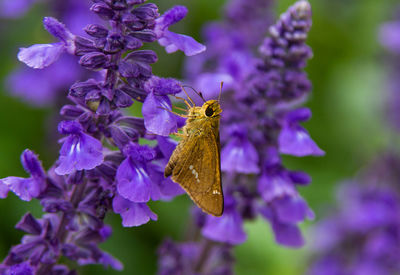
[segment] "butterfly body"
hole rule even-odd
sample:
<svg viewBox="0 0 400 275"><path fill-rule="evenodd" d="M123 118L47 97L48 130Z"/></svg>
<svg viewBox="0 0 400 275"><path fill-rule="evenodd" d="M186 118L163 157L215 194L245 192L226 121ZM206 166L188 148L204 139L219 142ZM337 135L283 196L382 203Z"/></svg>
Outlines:
<svg viewBox="0 0 400 275"><path fill-rule="evenodd" d="M221 182L220 152L219 124L221 109L218 100L208 100L201 106L193 106L188 109L186 124L182 129L181 140L172 154L164 172L165 177L171 176L172 180L180 185L188 194L195 203L206 213L216 216L221 216L223 212L223 196Z"/></svg>

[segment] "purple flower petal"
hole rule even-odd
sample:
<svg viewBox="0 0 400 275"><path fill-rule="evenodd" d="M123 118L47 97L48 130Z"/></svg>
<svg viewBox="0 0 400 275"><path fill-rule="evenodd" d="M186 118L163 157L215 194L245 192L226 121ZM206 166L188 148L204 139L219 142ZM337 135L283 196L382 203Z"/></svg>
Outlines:
<svg viewBox="0 0 400 275"><path fill-rule="evenodd" d="M25 171L32 175L32 177L36 178L37 179L45 179L46 175L41 163L39 160L37 155L36 155L31 151L27 149L22 153L21 157L21 161Z"/></svg>
<svg viewBox="0 0 400 275"><path fill-rule="evenodd" d="M67 45L71 44L74 38L73 34L65 27L65 25L60 22L56 19L52 17L46 17L43 19L43 23L46 30L52 35L57 38L66 45Z"/></svg>
<svg viewBox="0 0 400 275"><path fill-rule="evenodd" d="M185 55L190 56L198 54L205 51L206 47L196 41L191 37L185 35L179 34L174 33L168 30L169 26L176 23L185 17L187 10L184 6L176 6L165 12L161 17L156 20L155 32L157 36L159 44L165 47L167 53L171 53L179 50L183 51Z"/></svg>
<svg viewBox="0 0 400 275"><path fill-rule="evenodd" d="M300 197L283 197L285 198L278 199L273 202L274 209L275 209L278 220L284 223L295 223L303 221L307 217L313 218L312 212L309 208L306 202Z"/></svg>
<svg viewBox="0 0 400 275"><path fill-rule="evenodd" d="M60 55L65 51L65 45L62 43L54 43L52 44L39 44L33 45L28 48L20 48L18 55L18 59L30 67L37 69L41 69L46 67L52 64L59 59Z"/></svg>
<svg viewBox="0 0 400 275"><path fill-rule="evenodd" d="M151 182L151 200L165 200L167 201L172 199L178 195L184 194L185 192L178 184L174 182L169 178L164 177L163 169L165 165L160 166L158 165L152 165L150 170Z"/></svg>
<svg viewBox="0 0 400 275"><path fill-rule="evenodd" d="M231 197L227 196L225 198L225 209L223 215L220 217L216 217L209 215L207 217L206 222L202 230L202 234L206 237L212 240L216 241L223 242L234 245L240 244L244 242L247 238L246 234L243 229L243 223L242 218L239 213L235 208L235 203Z"/></svg>
<svg viewBox="0 0 400 275"><path fill-rule="evenodd" d="M3 181L4 180L0 180L0 198L6 198L8 196L9 188Z"/></svg>
<svg viewBox="0 0 400 275"><path fill-rule="evenodd" d="M135 203L128 200L118 195L117 194L113 200L113 210L117 213L121 215L123 221L122 224L126 227L139 226L146 223L151 219L153 220L157 220L157 215L152 212L148 206L144 203Z"/></svg>
<svg viewBox="0 0 400 275"><path fill-rule="evenodd" d="M142 163L131 160L128 156L128 158L124 160L118 168L116 176L118 193L123 197L133 202L146 202L150 200L151 185L151 181L146 168Z"/></svg>
<svg viewBox="0 0 400 275"><path fill-rule="evenodd" d="M167 53L172 53L180 50L184 52L186 56L192 56L200 53L206 51L206 46L198 42L191 37L186 35L176 33L166 30L163 35L158 41L161 46L164 46Z"/></svg>
<svg viewBox="0 0 400 275"><path fill-rule="evenodd" d="M156 27L156 32L161 30L161 31L166 29L170 26L177 23L185 17L188 11L186 7L184 6L177 5L166 11L163 15L156 19L157 26ZM161 33L157 33L158 35Z"/></svg>
<svg viewBox="0 0 400 275"><path fill-rule="evenodd" d="M60 175L70 174L75 170L90 170L100 165L103 161L102 145L99 140L80 131L79 127L80 127L79 123L73 121L61 123L60 132L68 131L70 127L73 134L71 134L66 138L60 151L59 165L55 170L56 173Z"/></svg>
<svg viewBox="0 0 400 275"><path fill-rule="evenodd" d="M279 149L281 153L286 154L297 156L299 157L311 155L317 156L321 156L325 154L311 138L306 130L302 127L298 125L285 125L280 133L278 141L279 145Z"/></svg>
<svg viewBox="0 0 400 275"><path fill-rule="evenodd" d="M19 196L21 200L29 201L33 198L39 196L40 192L43 191L44 186L41 182L36 180L32 178L26 178L28 179L16 177L8 177L1 180L1 182L5 185L13 192L18 196Z"/></svg>
<svg viewBox="0 0 400 275"><path fill-rule="evenodd" d="M158 135L167 136L172 133L177 131L177 125L176 116L164 109L171 110L171 103L168 96L156 96L152 91L146 98L143 105L142 110L145 125L146 129L150 132Z"/></svg>
<svg viewBox="0 0 400 275"><path fill-rule="evenodd" d="M224 147L221 153L221 169L226 172L235 172L247 174L255 173L259 173L258 160L258 154L253 145L245 138L234 138Z"/></svg>
<svg viewBox="0 0 400 275"><path fill-rule="evenodd" d="M287 224L276 222L272 222L272 226L275 236L277 243L287 246L292 247L300 247L304 245L304 240L302 236L301 232L297 225L291 224Z"/></svg>
<svg viewBox="0 0 400 275"><path fill-rule="evenodd" d="M157 136L158 147L161 151L164 156L164 158L169 159L177 145L177 142L174 140L168 137L161 136Z"/></svg>
<svg viewBox="0 0 400 275"><path fill-rule="evenodd" d="M394 52L395 53L400 53L400 22L396 21L394 22L388 22L382 25L379 33L379 37L381 44L389 50Z"/></svg>
<svg viewBox="0 0 400 275"><path fill-rule="evenodd" d="M265 219L267 219L271 224L272 228L274 232L275 238L278 243L286 246L295 247L300 247L304 244L304 240L301 234L301 232L296 224L287 223L283 223L277 219L276 213L274 211L270 206L267 205L260 208L259 211Z"/></svg>
<svg viewBox="0 0 400 275"><path fill-rule="evenodd" d="M26 213L23 217L18 223L15 227L20 230L22 230L30 234L36 235L40 235L40 234L42 231L42 227L38 221L29 213Z"/></svg>
<svg viewBox="0 0 400 275"><path fill-rule="evenodd" d="M285 196L291 196L289 197L297 196L297 192L293 184L283 171L275 172L268 172L268 171L262 175L259 179L257 188L259 193L266 202L270 202L275 199Z"/></svg>
<svg viewBox="0 0 400 275"><path fill-rule="evenodd" d="M106 268L110 267L114 269L119 271L123 270L123 265L119 260L115 258L107 252L101 251L101 255L97 255L96 259L88 257L89 258L81 258L77 261L79 265L97 264L101 264Z"/></svg>

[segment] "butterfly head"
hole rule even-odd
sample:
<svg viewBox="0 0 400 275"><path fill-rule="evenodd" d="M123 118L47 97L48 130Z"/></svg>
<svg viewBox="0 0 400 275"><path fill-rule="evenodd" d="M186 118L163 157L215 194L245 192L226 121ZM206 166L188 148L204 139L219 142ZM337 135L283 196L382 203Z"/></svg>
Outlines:
<svg viewBox="0 0 400 275"><path fill-rule="evenodd" d="M212 118L218 117L219 119L220 114L222 111L222 110L218 101L216 100L209 100L205 102L201 108L201 114L205 116L205 117Z"/></svg>

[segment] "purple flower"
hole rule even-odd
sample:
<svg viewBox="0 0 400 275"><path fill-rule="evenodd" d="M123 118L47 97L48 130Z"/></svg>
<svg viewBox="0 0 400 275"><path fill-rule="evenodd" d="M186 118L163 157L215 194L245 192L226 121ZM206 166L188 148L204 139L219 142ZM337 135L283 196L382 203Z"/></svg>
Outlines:
<svg viewBox="0 0 400 275"><path fill-rule="evenodd" d="M311 111L306 108L301 108L293 111L287 114L285 120L284 125L278 139L280 152L284 154L288 154L300 157L310 155L321 156L325 154L317 145L311 138L306 130L302 127L298 125L298 121L305 121L309 119L311 115Z"/></svg>
<svg viewBox="0 0 400 275"><path fill-rule="evenodd" d="M144 203L136 203L129 200L123 198L122 196L116 195L113 201L113 208L114 212L120 214L122 218L122 224L126 227L139 226L146 223L150 220L157 220L157 215L152 212L148 206Z"/></svg>
<svg viewBox="0 0 400 275"><path fill-rule="evenodd" d="M309 109L295 109L306 100L311 89L311 84L304 70L308 59L312 57L312 51L305 43L311 24L311 7L308 1L302 0L298 1L283 14L276 23L268 28L270 1L248 0L232 0L227 3L225 17L222 21L210 24L205 30L205 39L208 50L204 54L186 60L186 74L190 82L201 88L207 99L214 99L218 94L215 82L225 79L229 82L222 94L223 113L221 119L221 163L225 200L224 214L220 217L214 217L195 211L194 220L205 238L197 243L208 243L207 250L201 250L204 254L198 270L212 270L207 268L212 255L206 251L219 248L225 244L236 245L245 241L246 237L243 227L244 221L255 219L259 213L271 224L277 244L293 247L300 247L305 243L299 228L299 223L314 216L306 201L297 193L297 185L306 185L310 183L310 177L302 171L289 171L282 164L279 153L285 153L299 156L324 154L312 140L307 131L298 124L311 116ZM160 274L193 272L189 269L185 269L185 263L191 264L189 254L186 258L176 246L169 246L174 255L161 255ZM262 41L263 31L269 30L269 36ZM231 270L225 266L221 274L230 274ZM257 56L252 49L259 44Z"/></svg>
<svg viewBox="0 0 400 275"><path fill-rule="evenodd" d="M400 195L398 187L400 161L398 157L392 153L388 153L379 157L354 179L343 183L337 191L337 201L340 202L336 207L331 209L331 214L318 223L314 229L314 240L312 248L316 256L309 273L317 275L324 274L323 269L329 270L329 274L387 274L400 272L399 260L400 230L400 223L398 217L400 209Z"/></svg>
<svg viewBox="0 0 400 275"><path fill-rule="evenodd" d="M60 40L60 42L51 44L38 44L31 46L28 48L21 48L18 54L18 59L30 67L37 69L41 69L46 67L52 64L59 59L60 55L66 51L70 53L74 53L75 49L74 42L75 37L64 25L54 18L49 17L45 17L43 21L45 27L48 32Z"/></svg>
<svg viewBox="0 0 400 275"><path fill-rule="evenodd" d="M242 218L239 213L236 209L236 204L235 200L231 196L225 196L224 214L220 217L216 217L209 215L207 216L205 224L202 230L202 234L206 237L212 240L226 243L234 245L240 244L244 242L247 237L243 229L243 223Z"/></svg>
<svg viewBox="0 0 400 275"><path fill-rule="evenodd" d="M177 81L170 79L164 79L156 77L153 77L146 82L144 87L148 94L142 108L143 115L146 129L150 132L158 135L167 136L172 133L177 131L177 119L176 115L172 114L171 102L168 96L168 94L174 95L180 92L181 89Z"/></svg>
<svg viewBox="0 0 400 275"><path fill-rule="evenodd" d="M7 197L7 194L9 190L15 193L22 200L29 201L33 198L38 197L45 188L46 184L46 176L42 166L38 158L33 152L29 150L25 150L21 156L21 161L25 171L31 175L31 178L8 177L0 180L0 197L3 198Z"/></svg>
<svg viewBox="0 0 400 275"><path fill-rule="evenodd" d="M206 50L206 47L193 39L192 37L180 34L177 34L168 30L168 27L178 22L183 19L186 15L187 11L186 7L182 6L176 6L171 9L167 11L160 17L156 21L155 32L157 36L159 44L165 47L167 53L171 53L180 50L184 52L186 56L192 56L200 53Z"/></svg>
<svg viewBox="0 0 400 275"><path fill-rule="evenodd" d="M294 247L300 247L304 245L304 241L300 230L296 224L283 222L276 216L275 212L272 208L268 206L264 206L259 210L264 218L270 221L277 243L287 246Z"/></svg>
<svg viewBox="0 0 400 275"><path fill-rule="evenodd" d="M101 164L103 161L102 145L100 141L93 137L84 133L81 125L75 121L62 121L59 125L59 132L62 134L68 134L69 136L65 138L60 153L59 163L55 171L57 174L62 175L69 174L76 170L82 170L84 169L89 170L94 168Z"/></svg>
<svg viewBox="0 0 400 275"><path fill-rule="evenodd" d="M12 1L6 0L1 0L0 3L0 15L3 17L8 17L12 18L19 17L25 14L29 9L37 0L16 0Z"/></svg>
<svg viewBox="0 0 400 275"><path fill-rule="evenodd" d="M392 22L388 22L382 25L380 29L379 36L379 37L381 44L394 53L400 53L400 36L399 32L400 28L400 22L398 21L394 21Z"/></svg>
<svg viewBox="0 0 400 275"><path fill-rule="evenodd" d="M221 155L221 169L226 172L234 172L246 174L255 174L259 172L258 163L259 159L257 151L247 138L247 136L240 127L242 127L238 124L235 128L232 139L225 146L222 150Z"/></svg>
<svg viewBox="0 0 400 275"><path fill-rule="evenodd" d="M150 178L147 166L147 162L151 161L155 156L155 152L150 148L146 146L142 146L132 143L125 147L124 152L127 157L118 168L116 176L118 193L123 197L133 202L140 203L146 202L150 200L151 190L151 178Z"/></svg>

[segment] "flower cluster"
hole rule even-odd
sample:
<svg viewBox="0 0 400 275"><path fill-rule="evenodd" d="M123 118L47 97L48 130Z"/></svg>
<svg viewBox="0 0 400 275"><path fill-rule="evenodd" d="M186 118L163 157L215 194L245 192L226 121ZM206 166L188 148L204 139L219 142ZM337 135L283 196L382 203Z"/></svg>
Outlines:
<svg viewBox="0 0 400 275"><path fill-rule="evenodd" d="M400 159L396 149L389 147L386 153L379 156L356 178L341 185L337 193L337 206L330 215L318 223L315 228L313 247L315 258L308 273L312 275L349 274L396 274L400 272L400 190L399 179ZM397 75L399 73L400 65L399 55L400 51L400 42L398 34L400 30L400 24L397 20L383 24L379 34L382 45L393 54L390 58L390 64L393 69L389 75L389 82L386 106L388 123L396 136L400 128L399 121L399 108L400 104L399 91L400 84Z"/></svg>
<svg viewBox="0 0 400 275"><path fill-rule="evenodd" d="M38 219L27 213L15 227L27 233L22 239L21 244L12 247L9 254L0 266L0 274L71 274L67 266L58 263L61 256L65 257L82 265L95 263L122 269L122 264L97 246L111 235L111 228L103 223L104 215L111 210L121 215L123 226L138 226L157 219L157 215L151 211L147 204L150 200L167 200L184 192L179 186L163 176L164 167L176 144L166 136L176 129L179 121L168 112L172 107L167 95L179 93L181 89L177 80L158 78L152 74L151 64L157 61L157 56L153 51L141 49L143 44L158 41L169 53L180 49L187 55L193 55L205 50L204 46L187 36L171 32L167 28L185 17L188 9L177 5L160 16L157 6L144 0L123 0L119 1L95 0L89 9L102 20L88 25L84 29L86 36L75 34L63 24L54 18L46 17L43 21L45 29L59 41L55 43L39 44L20 49L18 59L30 67L40 69L50 66L67 53L79 57L79 64L88 70L98 72L99 77L77 82L70 87L67 98L73 103L62 106L60 113L64 120L59 123L58 130L64 137L60 141L62 145L59 158L46 173L36 154L27 149L21 156L22 163L30 178L8 177L0 180L0 197L5 198L10 191L24 200L38 199L46 213L42 218ZM122 111L136 102L143 102L142 111L144 118L127 116ZM139 144L140 139L155 140L155 146L149 146ZM71 70L65 66L64 71Z"/></svg>
<svg viewBox="0 0 400 275"><path fill-rule="evenodd" d="M300 157L313 155L320 156L324 154L300 123L311 118L311 110L298 106L307 99L311 86L304 69L307 60L312 56L311 50L305 43L311 24L311 7L308 1L300 0L290 7L269 30L269 36L262 41L258 49L258 57L252 52L252 47L258 38L256 35L250 38L251 33L244 26L263 21L245 13L250 1L234 1L228 5L226 22L212 24L206 31L207 52L187 61L187 75L190 81L200 88L206 99L216 97L218 82L224 81L225 87L221 102L223 111L221 122L221 168L224 172L223 183L225 200L224 215L219 218L204 214L196 209L194 214L196 223L204 238L214 241L214 246L236 245L246 241L246 234L243 229L243 222L261 216L271 224L277 242L282 245L293 247L302 246L304 242L298 224L308 218L313 218L313 213L297 190L297 186L303 186L310 183L310 177L302 171L288 171L281 162L280 153ZM269 7L265 1L251 1L254 6L248 12ZM171 252L167 257L171 257L175 250L184 250L186 246L178 245L171 247ZM242 27L225 23L235 19L232 14L238 14L238 22ZM176 268L180 267L185 258L175 258ZM163 274L164 260L160 259L160 272ZM250 18L241 23L241 18ZM236 6L243 9L236 10Z"/></svg>
<svg viewBox="0 0 400 275"><path fill-rule="evenodd" d="M337 199L340 203L332 214L318 223L313 235L316 258L309 271L311 275L350 274L396 274L400 272L400 220L399 216L400 206L400 195L399 180L400 158L391 152L380 157L368 167L364 173L357 178L342 185L337 193Z"/></svg>

